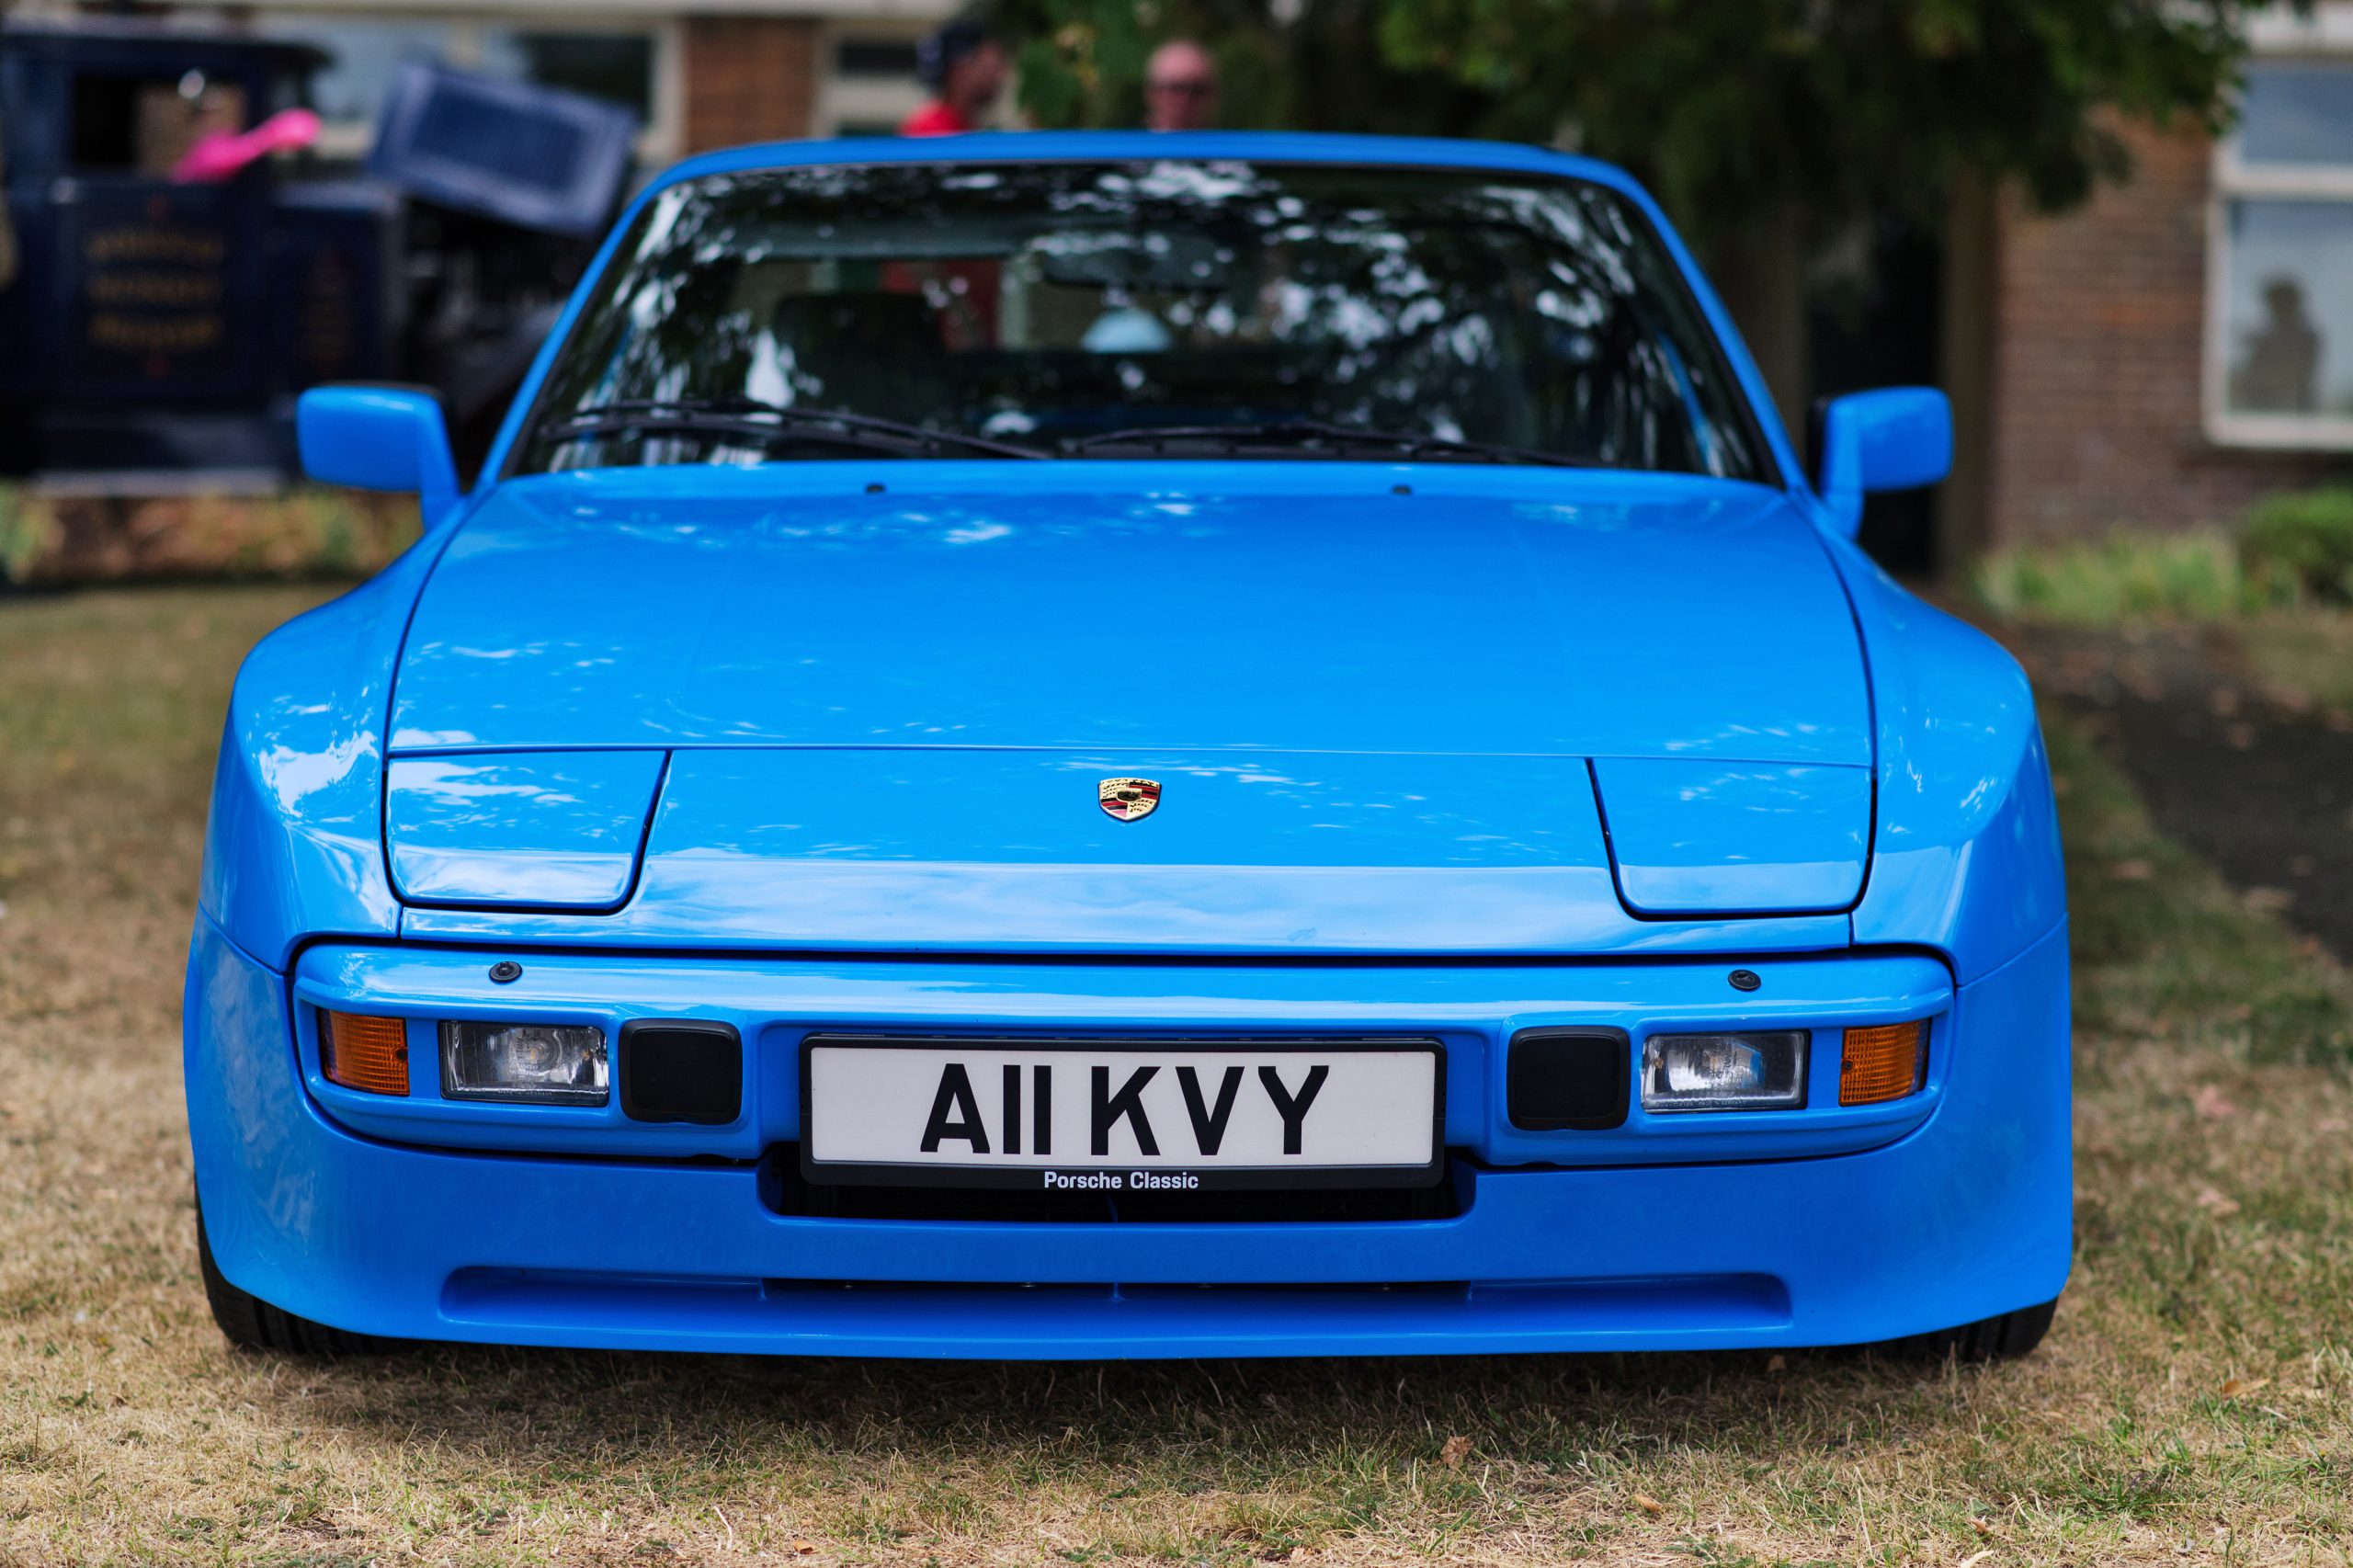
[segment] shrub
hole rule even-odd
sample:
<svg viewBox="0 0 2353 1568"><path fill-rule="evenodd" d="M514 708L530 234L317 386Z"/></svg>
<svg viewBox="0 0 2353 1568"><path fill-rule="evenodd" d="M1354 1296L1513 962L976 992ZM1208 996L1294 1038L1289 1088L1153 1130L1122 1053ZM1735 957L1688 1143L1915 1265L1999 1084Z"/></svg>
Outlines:
<svg viewBox="0 0 2353 1568"><path fill-rule="evenodd" d="M2250 509L2240 542L2240 557L2246 577L2279 596L2337 604L2353 603L2353 485L2270 495Z"/></svg>
<svg viewBox="0 0 2353 1568"><path fill-rule="evenodd" d="M54 549L59 529L52 509L17 487L0 483L0 585L28 580L39 562Z"/></svg>
<svg viewBox="0 0 2353 1568"><path fill-rule="evenodd" d="M379 569L417 537L416 506L411 498L309 489L262 496L37 496L18 488L0 486L0 583L57 585L164 578L360 578Z"/></svg>
<svg viewBox="0 0 2353 1568"><path fill-rule="evenodd" d="M1974 585L1980 598L2004 618L2081 625L2106 625L2133 619L2218 620L2248 613L2281 597L2248 579L2231 540L2216 531L2168 535L2116 534L2101 540L2016 548L1989 555L1975 568Z"/></svg>

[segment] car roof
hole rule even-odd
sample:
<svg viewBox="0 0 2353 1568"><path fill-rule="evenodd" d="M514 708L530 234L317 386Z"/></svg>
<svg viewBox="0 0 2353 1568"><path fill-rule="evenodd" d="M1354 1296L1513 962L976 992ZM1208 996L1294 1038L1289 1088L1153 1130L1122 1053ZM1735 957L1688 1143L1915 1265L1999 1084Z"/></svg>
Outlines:
<svg viewBox="0 0 2353 1568"><path fill-rule="evenodd" d="M825 165L1129 161L1162 159L1231 160L1475 170L1582 178L1615 188L1649 205L1647 195L1624 171L1598 160L1528 144L1438 138L1280 131L986 131L939 137L883 137L769 142L726 149L689 157L662 172L646 187L646 193L709 175Z"/></svg>

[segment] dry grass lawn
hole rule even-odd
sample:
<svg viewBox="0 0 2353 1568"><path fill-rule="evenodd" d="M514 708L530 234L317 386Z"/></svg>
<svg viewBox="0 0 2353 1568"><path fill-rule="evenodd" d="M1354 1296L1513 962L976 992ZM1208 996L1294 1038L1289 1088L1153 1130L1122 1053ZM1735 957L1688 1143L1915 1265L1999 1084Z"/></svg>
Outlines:
<svg viewBox="0 0 2353 1568"><path fill-rule="evenodd" d="M2111 772L2063 729L2055 736L2073 850L2079 971L2079 1257L2052 1339L2029 1361L1987 1369L1898 1365L1855 1354L970 1368L449 1349L331 1365L231 1353L206 1315L196 1273L179 1081L177 1002L210 757L231 671L244 646L319 589L131 590L0 602L0 1562L2345 1562L2353 1540L2353 983L2155 835Z"/></svg>
<svg viewBox="0 0 2353 1568"><path fill-rule="evenodd" d="M2341 611L2328 614L2281 615L2255 619L2234 630L2251 673L2269 694L2292 709L2312 705L2353 714L2353 613Z"/></svg>

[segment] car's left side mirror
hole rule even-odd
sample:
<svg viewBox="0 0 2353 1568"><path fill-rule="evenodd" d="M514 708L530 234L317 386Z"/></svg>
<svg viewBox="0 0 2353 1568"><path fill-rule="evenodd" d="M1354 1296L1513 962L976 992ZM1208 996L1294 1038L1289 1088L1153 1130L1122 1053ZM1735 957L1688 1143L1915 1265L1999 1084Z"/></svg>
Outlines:
<svg viewBox="0 0 2353 1568"><path fill-rule="evenodd" d="M418 494L425 528L429 530L453 513L460 487L438 396L425 389L376 385L326 385L303 392L297 404L298 446L304 472L316 481L362 489Z"/></svg>
<svg viewBox="0 0 2353 1568"><path fill-rule="evenodd" d="M1839 532L1851 539L1859 529L1865 494L1932 485L1948 476L1953 455L1949 403L1942 391L1909 386L1856 393L1834 399L1824 408L1820 455L1819 494Z"/></svg>

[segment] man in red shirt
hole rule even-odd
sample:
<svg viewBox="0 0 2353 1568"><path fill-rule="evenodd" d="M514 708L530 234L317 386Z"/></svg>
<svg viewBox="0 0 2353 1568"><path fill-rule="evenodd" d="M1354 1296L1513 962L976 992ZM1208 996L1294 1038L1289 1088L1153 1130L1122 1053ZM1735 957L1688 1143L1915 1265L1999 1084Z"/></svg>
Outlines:
<svg viewBox="0 0 2353 1568"><path fill-rule="evenodd" d="M1003 48L980 21L966 17L952 20L924 40L918 51L918 73L933 97L907 117L899 129L904 136L927 136L956 134L979 129L1005 87L1009 66Z"/></svg>

